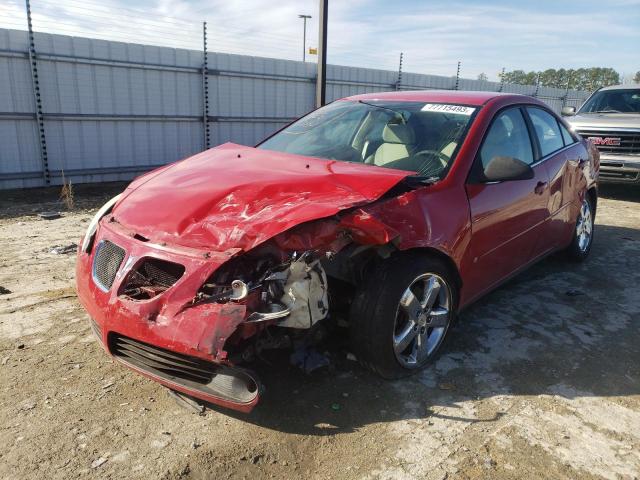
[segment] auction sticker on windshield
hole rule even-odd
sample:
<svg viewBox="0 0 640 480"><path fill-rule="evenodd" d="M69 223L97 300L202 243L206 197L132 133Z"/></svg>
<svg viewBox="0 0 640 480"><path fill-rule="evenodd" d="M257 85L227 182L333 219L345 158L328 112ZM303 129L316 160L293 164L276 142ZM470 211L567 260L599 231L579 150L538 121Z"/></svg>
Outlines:
<svg viewBox="0 0 640 480"><path fill-rule="evenodd" d="M432 111L437 112L452 113L469 116L475 111L475 108L462 105L440 104L427 103L422 107L421 111Z"/></svg>

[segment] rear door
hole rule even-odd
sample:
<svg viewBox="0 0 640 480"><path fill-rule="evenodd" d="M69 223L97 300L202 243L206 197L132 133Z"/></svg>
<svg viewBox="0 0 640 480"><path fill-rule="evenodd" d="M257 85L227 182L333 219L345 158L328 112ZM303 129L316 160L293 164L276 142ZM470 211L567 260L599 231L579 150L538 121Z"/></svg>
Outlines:
<svg viewBox="0 0 640 480"><path fill-rule="evenodd" d="M584 156L582 150L573 137L555 115L543 108L530 106L526 108L532 129L534 133L537 162L544 165L549 176L549 197L548 202L549 224L546 235L541 239L543 242L542 249L547 251L561 246L571 240L566 238L568 233L572 233L575 213L571 203L576 197L576 187L579 181L575 173Z"/></svg>
<svg viewBox="0 0 640 480"><path fill-rule="evenodd" d="M546 168L536 160L533 140L530 135L523 107L515 106L498 112L486 134L473 168L473 172L466 188L471 210L472 236L468 252L467 284L465 289L475 297L488 290L539 255L541 251L539 238L544 235L545 224L548 219L549 180ZM507 156L516 158L532 166L534 178L525 180L494 182L483 181L481 173L491 159L497 156Z"/></svg>

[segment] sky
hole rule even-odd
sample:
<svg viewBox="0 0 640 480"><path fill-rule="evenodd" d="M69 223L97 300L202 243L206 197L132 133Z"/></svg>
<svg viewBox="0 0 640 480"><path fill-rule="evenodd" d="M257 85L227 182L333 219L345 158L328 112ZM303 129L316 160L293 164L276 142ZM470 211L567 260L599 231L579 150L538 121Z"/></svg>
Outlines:
<svg viewBox="0 0 640 480"><path fill-rule="evenodd" d="M453 76L460 60L462 78L476 78L481 72L496 81L502 68L540 71L548 68L611 67L624 75L631 76L640 69L640 0L540 0L527 2L495 0L481 2L465 0L329 0L328 63L397 70L399 55L403 52L403 71ZM302 58L303 23L298 14L312 15L307 25L307 48L318 46L318 0L31 0L34 29L47 32L197 49L202 47L202 22L207 21L208 50L298 60ZM0 0L0 27L24 29L26 25L23 0ZM315 56L307 54L307 61L315 61Z"/></svg>

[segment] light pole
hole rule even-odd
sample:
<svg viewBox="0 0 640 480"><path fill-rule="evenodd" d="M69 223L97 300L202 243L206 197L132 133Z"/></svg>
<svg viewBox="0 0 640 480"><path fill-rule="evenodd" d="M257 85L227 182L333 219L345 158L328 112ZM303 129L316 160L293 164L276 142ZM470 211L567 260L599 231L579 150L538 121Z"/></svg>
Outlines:
<svg viewBox="0 0 640 480"><path fill-rule="evenodd" d="M313 18L309 15L305 15L299 14L298 17L303 19L303 56L302 58L304 63L306 60L306 25L307 19Z"/></svg>
<svg viewBox="0 0 640 480"><path fill-rule="evenodd" d="M326 71L327 49L328 6L328 0L319 0L319 38L317 54L318 54L316 88L316 107L319 108L325 104L326 96Z"/></svg>

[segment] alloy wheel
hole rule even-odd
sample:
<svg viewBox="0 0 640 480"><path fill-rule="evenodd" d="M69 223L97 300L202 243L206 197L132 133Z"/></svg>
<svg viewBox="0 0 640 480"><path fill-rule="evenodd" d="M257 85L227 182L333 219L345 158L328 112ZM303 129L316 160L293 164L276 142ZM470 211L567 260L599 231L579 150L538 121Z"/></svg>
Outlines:
<svg viewBox="0 0 640 480"><path fill-rule="evenodd" d="M578 218L576 228L576 235L578 248L582 252L586 252L590 245L592 237L593 227L593 218L589 201L585 198L582 204Z"/></svg>
<svg viewBox="0 0 640 480"><path fill-rule="evenodd" d="M433 273L426 273L414 279L402 295L397 309L393 339L394 352L399 363L406 368L417 368L424 364L435 352L442 341L449 326L451 317L451 289L443 278Z"/></svg>

